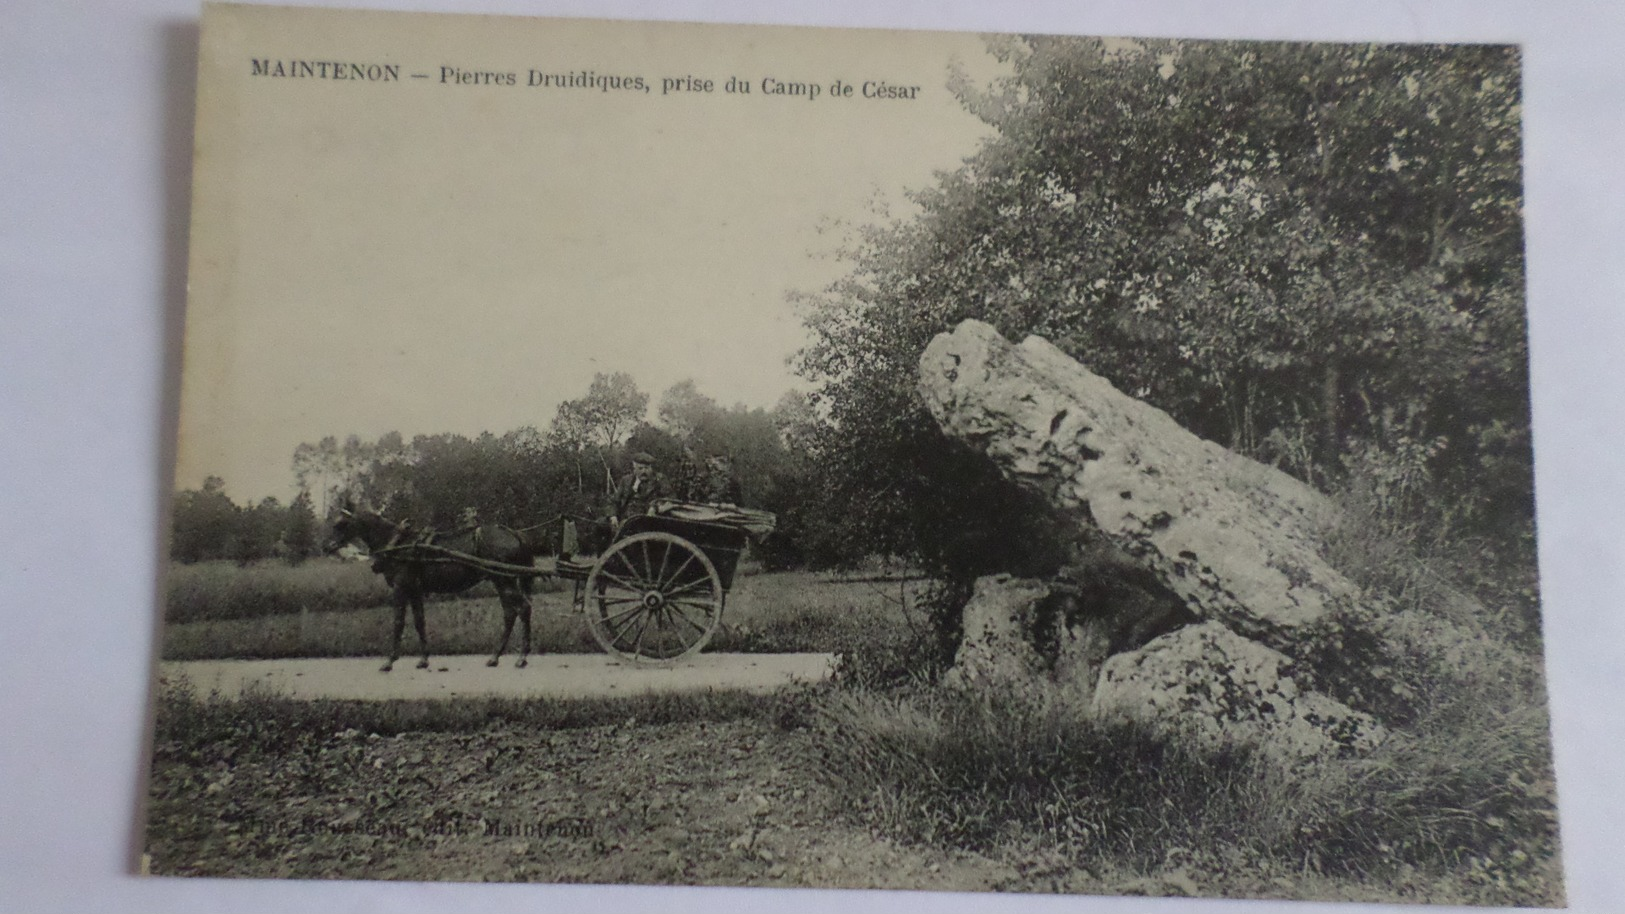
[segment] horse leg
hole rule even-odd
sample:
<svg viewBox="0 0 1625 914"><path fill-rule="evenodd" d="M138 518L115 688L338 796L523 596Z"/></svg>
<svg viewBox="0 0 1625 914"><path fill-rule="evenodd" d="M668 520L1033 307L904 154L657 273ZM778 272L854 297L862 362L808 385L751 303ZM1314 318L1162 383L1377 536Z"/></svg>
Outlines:
<svg viewBox="0 0 1625 914"><path fill-rule="evenodd" d="M393 594L393 607L394 611L390 647L385 663L381 666L380 671L385 672L391 672L394 662L400 657L400 645L405 623L407 596L403 590L396 588Z"/></svg>
<svg viewBox="0 0 1625 914"><path fill-rule="evenodd" d="M531 649L531 628L532 608L531 601L521 592L518 596L519 602L518 611L520 620L522 624L522 639L520 655L514 666L521 668L528 666L528 655Z"/></svg>
<svg viewBox="0 0 1625 914"><path fill-rule="evenodd" d="M427 669L429 665L429 650L426 637L423 600L422 593L415 593L412 600L413 622L419 641L422 654L422 658L416 666L420 669Z"/></svg>
<svg viewBox="0 0 1625 914"><path fill-rule="evenodd" d="M512 597L512 591L506 587L499 587L499 597L503 612L503 630L495 651L493 655L487 662L487 667L494 667L498 665L501 655L506 649L513 628L517 613Z"/></svg>

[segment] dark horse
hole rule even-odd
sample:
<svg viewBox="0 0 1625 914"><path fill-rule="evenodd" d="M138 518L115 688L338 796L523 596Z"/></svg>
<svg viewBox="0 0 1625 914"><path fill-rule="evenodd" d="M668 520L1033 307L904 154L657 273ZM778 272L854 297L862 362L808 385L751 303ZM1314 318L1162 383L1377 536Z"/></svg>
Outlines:
<svg viewBox="0 0 1625 914"><path fill-rule="evenodd" d="M487 666L496 666L510 639L516 618L522 622L522 640L516 667L525 667L531 643L531 604L527 596L532 579L493 574L471 566L449 562L411 561L377 555L379 550L426 540L372 510L345 508L334 523L329 552L358 541L374 554L373 570L382 574L392 590L394 617L389 654L380 671L389 672L400 655L406 609L409 604L423 656L417 666L420 670L429 666L423 607L423 595L459 593L489 579L499 592L504 618L502 636ZM516 531L502 525L486 524L435 535L432 540L434 546L505 564L532 566L537 551Z"/></svg>

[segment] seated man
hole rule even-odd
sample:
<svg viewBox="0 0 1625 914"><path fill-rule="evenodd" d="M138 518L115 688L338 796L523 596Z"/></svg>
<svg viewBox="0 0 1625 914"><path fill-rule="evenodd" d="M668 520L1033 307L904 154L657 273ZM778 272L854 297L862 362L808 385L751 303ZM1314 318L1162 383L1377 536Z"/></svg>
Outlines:
<svg viewBox="0 0 1625 914"><path fill-rule="evenodd" d="M741 486L733 470L732 458L727 455L716 455L708 458L700 496L697 500L712 504L739 505L741 501Z"/></svg>
<svg viewBox="0 0 1625 914"><path fill-rule="evenodd" d="M623 478L615 490L610 521L617 530L627 517L647 513L655 501L670 497L665 479L655 472L653 457L640 451L632 456L632 472Z"/></svg>

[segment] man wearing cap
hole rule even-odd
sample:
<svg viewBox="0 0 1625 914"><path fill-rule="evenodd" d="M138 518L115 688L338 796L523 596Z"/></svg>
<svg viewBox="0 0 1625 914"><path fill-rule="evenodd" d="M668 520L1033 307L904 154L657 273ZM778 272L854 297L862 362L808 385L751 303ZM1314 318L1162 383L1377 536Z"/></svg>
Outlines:
<svg viewBox="0 0 1625 914"><path fill-rule="evenodd" d="M655 501L669 496L666 482L654 469L654 458L643 451L632 455L632 472L623 478L616 487L611 521L617 529L623 520L631 516L646 513Z"/></svg>

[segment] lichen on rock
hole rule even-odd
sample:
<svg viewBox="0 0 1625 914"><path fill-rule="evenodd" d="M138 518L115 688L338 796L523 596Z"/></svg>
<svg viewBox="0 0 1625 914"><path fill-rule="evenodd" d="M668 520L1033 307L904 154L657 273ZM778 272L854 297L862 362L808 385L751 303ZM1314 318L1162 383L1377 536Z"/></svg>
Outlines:
<svg viewBox="0 0 1625 914"><path fill-rule="evenodd" d="M1065 583L983 578L965 611L965 636L952 678L956 683L1029 681L1091 690L1096 713L1128 716L1213 741L1238 740L1290 758L1367 752L1386 732L1372 712L1403 717L1407 686L1383 677L1418 646L1391 637L1393 608L1330 565L1322 535L1337 511L1329 499L1285 473L1238 455L1183 429L1166 413L1125 394L1038 336L1013 345L986 323L967 321L934 339L921 358L918 393L943 431L985 453L1007 478L1038 494L1079 530L1079 542L1102 542L1145 575L1132 596L1111 595L1057 614Z"/></svg>
<svg viewBox="0 0 1625 914"><path fill-rule="evenodd" d="M1322 693L1304 690L1291 671L1291 659L1210 621L1163 636L1139 650L1113 656L1105 664L1093 695L1093 710L1101 717L1134 719L1166 731L1192 737L1209 747L1237 744L1251 745L1288 760L1363 754L1382 742L1387 732L1372 716L1353 710Z"/></svg>

